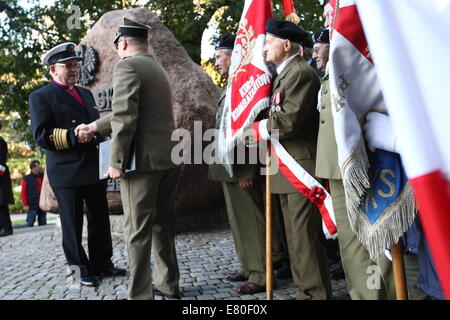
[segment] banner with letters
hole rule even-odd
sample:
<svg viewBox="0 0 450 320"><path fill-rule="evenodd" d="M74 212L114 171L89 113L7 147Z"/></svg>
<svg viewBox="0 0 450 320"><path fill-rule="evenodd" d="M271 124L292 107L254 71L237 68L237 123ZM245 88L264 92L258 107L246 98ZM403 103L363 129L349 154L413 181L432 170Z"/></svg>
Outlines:
<svg viewBox="0 0 450 320"><path fill-rule="evenodd" d="M342 174L346 197L347 211L351 228L368 251L371 259L376 260L394 243L398 240L414 221L416 211L414 199L411 189L405 178L401 161L398 154L378 150L372 154L367 151L362 128L368 112L388 113L370 50L363 29L356 5L354 0L332 0L328 2L333 6L329 63L331 100L336 141L338 149L338 159Z"/></svg>

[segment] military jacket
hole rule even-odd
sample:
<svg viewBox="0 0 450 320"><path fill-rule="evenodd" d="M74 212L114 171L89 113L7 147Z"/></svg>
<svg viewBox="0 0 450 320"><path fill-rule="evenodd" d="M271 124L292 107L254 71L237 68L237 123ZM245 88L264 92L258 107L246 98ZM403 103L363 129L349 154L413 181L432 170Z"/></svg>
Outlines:
<svg viewBox="0 0 450 320"><path fill-rule="evenodd" d="M334 130L332 108L331 103L329 83L329 75L327 72L323 79L322 87L320 93L320 102L318 107L320 111L320 116L319 131L317 145L316 170L316 176L320 178L342 180L341 172L338 163L337 147Z"/></svg>
<svg viewBox="0 0 450 320"><path fill-rule="evenodd" d="M29 104L32 129L37 145L46 150L46 166L50 185L54 188L73 187L92 184L99 182L99 171L98 144L101 140L99 135L86 144L78 143L74 131L77 125L84 123L89 123L99 118L99 112L94 108L95 101L90 91L84 88L76 86L76 89L86 105L82 105L74 98L55 83L51 83L31 93L29 97Z"/></svg>
<svg viewBox="0 0 450 320"><path fill-rule="evenodd" d="M276 78L272 87L272 97L280 96L280 100L274 113L273 111L268 119L267 128L270 134L273 135L275 129L278 130L280 142L289 154L309 173L314 176L315 163L319 117L319 114L316 108L317 102L317 97L320 86L320 82L314 71L306 62L302 57L296 55L286 66ZM298 192L285 177L279 169L276 174L271 177L271 192L279 194L293 193Z"/></svg>

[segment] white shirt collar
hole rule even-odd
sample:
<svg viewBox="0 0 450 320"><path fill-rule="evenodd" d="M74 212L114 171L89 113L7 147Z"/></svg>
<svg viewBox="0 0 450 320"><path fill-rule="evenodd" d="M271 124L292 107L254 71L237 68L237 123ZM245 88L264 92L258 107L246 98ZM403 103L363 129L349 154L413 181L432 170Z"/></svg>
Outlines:
<svg viewBox="0 0 450 320"><path fill-rule="evenodd" d="M295 58L295 57L299 55L298 53L297 53L293 55L287 59L281 64L277 67L276 71L279 76L283 70L291 60Z"/></svg>

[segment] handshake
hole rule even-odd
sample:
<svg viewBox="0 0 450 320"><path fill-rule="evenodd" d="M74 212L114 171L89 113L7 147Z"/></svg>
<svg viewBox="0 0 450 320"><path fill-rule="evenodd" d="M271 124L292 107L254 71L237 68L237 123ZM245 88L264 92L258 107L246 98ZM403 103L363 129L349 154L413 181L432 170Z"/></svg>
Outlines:
<svg viewBox="0 0 450 320"><path fill-rule="evenodd" d="M94 136L97 129L97 125L93 122L89 124L82 124L78 125L75 129L75 136L77 137L77 141L80 143L87 143L91 141Z"/></svg>

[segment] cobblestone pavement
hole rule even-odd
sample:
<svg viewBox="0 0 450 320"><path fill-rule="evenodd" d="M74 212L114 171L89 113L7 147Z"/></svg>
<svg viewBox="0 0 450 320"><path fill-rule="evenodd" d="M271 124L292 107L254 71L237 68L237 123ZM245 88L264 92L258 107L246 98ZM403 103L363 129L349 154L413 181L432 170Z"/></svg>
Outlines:
<svg viewBox="0 0 450 320"><path fill-rule="evenodd" d="M86 287L77 288L71 285L65 275L67 271L66 263L61 244L61 235L55 235L55 226L45 226L22 229L16 229L14 235L0 238L0 269L2 273L0 280L0 300L118 300L127 298L127 286L130 281L129 276L103 279L98 288ZM235 283L225 282L221 280L226 274L236 271L239 267L230 230L226 225L220 225L197 231L177 234L177 251L181 277L180 282L182 300L219 300L223 299L262 300L266 298L265 293L261 293L253 295L237 295L236 290L242 283ZM113 240L113 262L117 267L127 268L127 253L122 238L115 236ZM274 292L274 300L294 300L295 286L292 281L277 281ZM332 280L334 299L349 299L344 279L336 281Z"/></svg>

